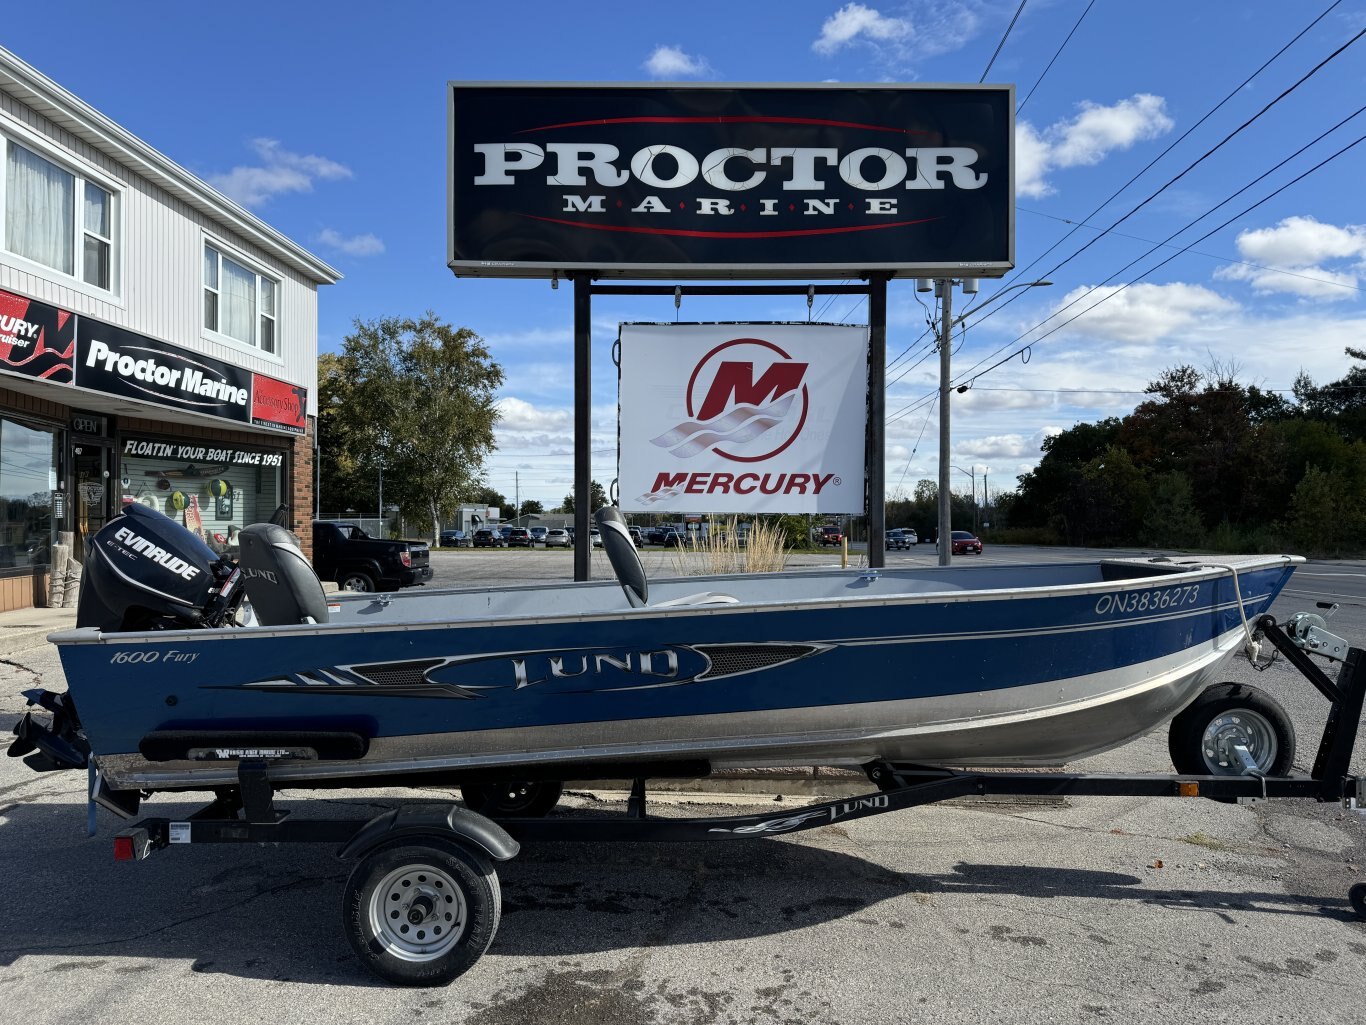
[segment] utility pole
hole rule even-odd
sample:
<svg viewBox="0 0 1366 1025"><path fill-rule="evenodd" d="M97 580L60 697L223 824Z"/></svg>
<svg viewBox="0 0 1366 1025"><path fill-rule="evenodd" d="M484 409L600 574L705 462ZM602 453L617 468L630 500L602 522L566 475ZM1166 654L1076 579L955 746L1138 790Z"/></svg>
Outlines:
<svg viewBox="0 0 1366 1025"><path fill-rule="evenodd" d="M938 563L941 567L951 565L951 544L950 457L951 439L950 400L952 320L951 303L953 281L950 277L936 280L936 285L941 295L942 310L939 343L940 369L939 424L938 537Z"/></svg>
<svg viewBox="0 0 1366 1025"><path fill-rule="evenodd" d="M951 364L950 356L953 328L970 314L975 314L1013 289L1050 286L1052 282L1044 280L1019 283L1008 286L956 319L951 314L951 295L955 280L951 278L934 279L933 286L942 301L941 321L938 342L940 356L938 517L939 521L938 563L942 566L950 566L952 549L951 543L950 458L951 439L949 398L950 394ZM917 286L918 291L930 291L930 279L918 279ZM973 483L974 527L975 517L975 478ZM972 279L970 291L976 292L976 282ZM957 389L964 392L970 386L970 382ZM969 279L964 279L965 288Z"/></svg>
<svg viewBox="0 0 1366 1025"><path fill-rule="evenodd" d="M514 503L514 516L513 521L515 523L520 515L520 484L519 471L514 471L515 486Z"/></svg>
<svg viewBox="0 0 1366 1025"><path fill-rule="evenodd" d="M381 464L379 468L378 487L378 517L381 522L381 530L383 525L383 468Z"/></svg>

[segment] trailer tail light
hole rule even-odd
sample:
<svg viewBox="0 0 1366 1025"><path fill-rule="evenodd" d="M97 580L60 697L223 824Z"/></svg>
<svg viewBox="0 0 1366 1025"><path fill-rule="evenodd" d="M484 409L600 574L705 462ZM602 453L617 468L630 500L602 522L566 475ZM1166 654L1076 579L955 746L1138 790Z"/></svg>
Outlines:
<svg viewBox="0 0 1366 1025"><path fill-rule="evenodd" d="M114 857L116 861L130 861L135 860L136 856L134 841L131 836L119 835L114 838Z"/></svg>
<svg viewBox="0 0 1366 1025"><path fill-rule="evenodd" d="M1199 783L1192 781L1184 781L1178 783L1178 795L1182 797L1200 797Z"/></svg>
<svg viewBox="0 0 1366 1025"><path fill-rule="evenodd" d="M400 553L400 561L404 567L411 567L412 563L411 551L405 550Z"/></svg>

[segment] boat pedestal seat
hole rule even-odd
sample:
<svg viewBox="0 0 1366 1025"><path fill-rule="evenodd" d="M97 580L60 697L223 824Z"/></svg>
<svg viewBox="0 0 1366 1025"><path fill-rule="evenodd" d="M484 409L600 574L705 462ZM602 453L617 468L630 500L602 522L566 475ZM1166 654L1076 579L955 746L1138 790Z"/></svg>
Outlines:
<svg viewBox="0 0 1366 1025"><path fill-rule="evenodd" d="M238 565L243 574L243 584L257 620L262 626L327 623L329 617L325 593L315 571L288 531L277 524L261 523L248 526L239 532L240 554Z"/></svg>

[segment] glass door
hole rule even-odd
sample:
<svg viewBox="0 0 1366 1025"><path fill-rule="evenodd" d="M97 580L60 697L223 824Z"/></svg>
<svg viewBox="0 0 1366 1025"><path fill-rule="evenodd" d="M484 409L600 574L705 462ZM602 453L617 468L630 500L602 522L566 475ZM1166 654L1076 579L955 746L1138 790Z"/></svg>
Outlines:
<svg viewBox="0 0 1366 1025"><path fill-rule="evenodd" d="M83 442L72 446L72 468L71 528L73 532L73 558L85 562L87 543L109 518L110 494L110 447Z"/></svg>

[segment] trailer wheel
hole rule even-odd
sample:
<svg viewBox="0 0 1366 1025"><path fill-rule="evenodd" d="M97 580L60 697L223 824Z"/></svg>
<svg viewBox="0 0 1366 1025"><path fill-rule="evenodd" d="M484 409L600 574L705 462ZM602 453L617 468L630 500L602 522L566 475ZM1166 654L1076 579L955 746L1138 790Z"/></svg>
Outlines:
<svg viewBox="0 0 1366 1025"><path fill-rule="evenodd" d="M1359 918L1366 919L1366 882L1361 882L1353 885L1348 892L1348 897L1353 909Z"/></svg>
<svg viewBox="0 0 1366 1025"><path fill-rule="evenodd" d="M1258 689L1241 684L1225 683L1209 687L1188 707L1173 719L1169 732L1169 753L1178 773L1188 775L1244 775L1246 770L1234 751L1235 745L1246 745L1260 775L1285 777L1290 771L1294 760L1296 741L1293 724L1284 709L1271 697Z"/></svg>
<svg viewBox="0 0 1366 1025"><path fill-rule="evenodd" d="M466 784L461 786L461 795L467 807L490 818L530 818L543 817L556 806L563 792L562 783L555 781L506 781L494 784Z"/></svg>
<svg viewBox="0 0 1366 1025"><path fill-rule="evenodd" d="M446 985L472 967L489 947L501 917L501 891L493 865L481 853L435 838L381 848L364 858L352 872L346 886L343 910L344 927L354 951L371 971L392 984L420 986Z"/></svg>

